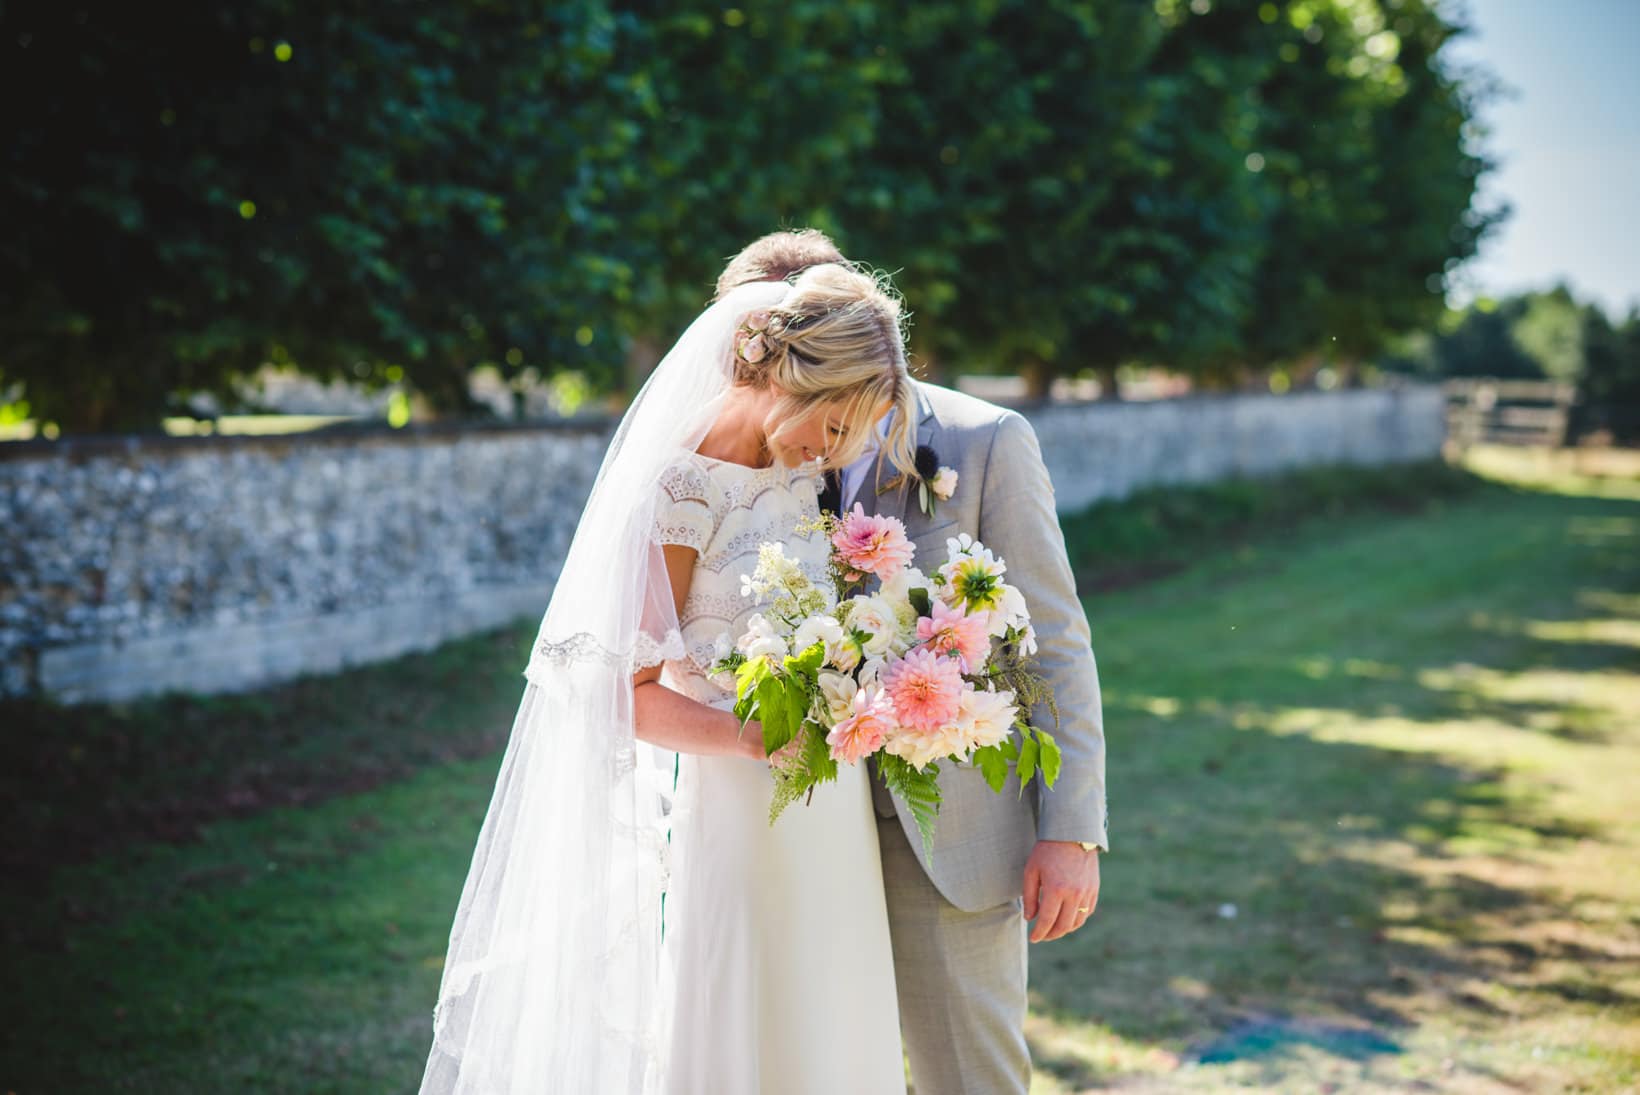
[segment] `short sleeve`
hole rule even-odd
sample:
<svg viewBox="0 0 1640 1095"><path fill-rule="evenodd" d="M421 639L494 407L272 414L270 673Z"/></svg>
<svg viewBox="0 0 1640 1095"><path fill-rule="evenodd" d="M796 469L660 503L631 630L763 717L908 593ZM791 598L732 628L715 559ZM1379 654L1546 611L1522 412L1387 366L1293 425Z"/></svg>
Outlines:
<svg viewBox="0 0 1640 1095"><path fill-rule="evenodd" d="M712 538L716 525L708 476L700 469L682 460L668 466L661 474L651 537L658 543L683 545L703 553Z"/></svg>

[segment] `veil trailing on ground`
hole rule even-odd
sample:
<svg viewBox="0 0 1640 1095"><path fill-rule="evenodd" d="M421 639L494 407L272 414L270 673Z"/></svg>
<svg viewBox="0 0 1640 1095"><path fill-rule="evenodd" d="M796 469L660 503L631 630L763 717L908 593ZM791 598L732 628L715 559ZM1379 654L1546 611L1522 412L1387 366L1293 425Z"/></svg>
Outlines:
<svg viewBox="0 0 1640 1095"><path fill-rule="evenodd" d="M455 916L434 1017L434 1036L421 1087L422 1093L560 1092L649 1095L663 1084L670 994L660 946L673 754L635 739L632 673L685 653L661 549L651 538L660 474L671 460L700 444L730 387L733 333L746 313L778 305L788 285L761 282L739 287L703 311L659 364L617 426L561 571L525 673L526 685Z"/></svg>

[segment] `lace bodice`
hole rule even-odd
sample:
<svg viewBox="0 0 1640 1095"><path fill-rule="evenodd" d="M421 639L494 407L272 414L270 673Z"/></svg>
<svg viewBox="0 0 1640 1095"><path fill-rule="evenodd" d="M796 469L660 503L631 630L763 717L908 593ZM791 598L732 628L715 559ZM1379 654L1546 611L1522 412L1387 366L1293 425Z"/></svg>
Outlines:
<svg viewBox="0 0 1640 1095"><path fill-rule="evenodd" d="M818 517L817 499L820 477L812 464L789 469L777 463L758 469L687 452L662 473L652 536L657 542L690 546L698 553L676 635L669 635L651 661L665 661L670 685L702 702L725 707L733 693L707 678L706 671L715 659L717 638L727 631L732 641L742 633L750 616L765 606L752 595L742 595L740 576L754 570L761 542L781 541L786 551L823 590L831 589L826 567L829 546L821 532L796 532L798 521Z"/></svg>

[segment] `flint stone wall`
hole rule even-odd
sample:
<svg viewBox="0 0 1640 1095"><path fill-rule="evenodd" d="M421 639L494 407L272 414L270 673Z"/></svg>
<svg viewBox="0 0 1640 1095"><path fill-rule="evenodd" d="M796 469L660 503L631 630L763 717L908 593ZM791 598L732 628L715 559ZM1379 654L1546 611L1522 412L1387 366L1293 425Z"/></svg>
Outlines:
<svg viewBox="0 0 1640 1095"><path fill-rule="evenodd" d="M610 435L611 421L572 424L326 433L257 438L99 439L0 445L0 695L45 695L60 701L115 700L168 691L231 692L428 648L458 636L541 614ZM1382 464L1437 456L1446 432L1441 389L1419 386L1282 396L1203 396L1145 403L1053 405L1025 409L1038 433L1062 512L1158 483L1202 482L1320 463Z"/></svg>

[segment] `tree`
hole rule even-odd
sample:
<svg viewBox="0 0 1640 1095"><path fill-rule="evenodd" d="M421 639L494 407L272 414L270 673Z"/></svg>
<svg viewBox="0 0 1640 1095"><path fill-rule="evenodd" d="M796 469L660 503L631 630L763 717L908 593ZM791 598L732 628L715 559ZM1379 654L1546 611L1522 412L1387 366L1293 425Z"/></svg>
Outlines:
<svg viewBox="0 0 1640 1095"><path fill-rule="evenodd" d="M1427 0L1239 0L1218 4L1204 20L1235 21L1253 41L1240 47L1274 60L1259 88L1260 118L1255 165L1277 198L1239 341L1250 365L1276 364L1321 351L1347 364L1378 352L1394 334L1431 325L1444 309L1444 272L1471 256L1506 211L1477 212L1473 206L1478 178L1493 166L1468 139L1479 103L1491 90L1476 74L1452 72L1442 50L1464 27L1450 22Z"/></svg>
<svg viewBox="0 0 1640 1095"><path fill-rule="evenodd" d="M619 116L640 77L621 45L637 25L600 4L297 5L284 0L197 6L183 33L145 9L114 6L7 5L3 61L15 85L33 89L5 107L14 151L0 206L8 231L0 250L0 370L24 382L37 414L77 430L150 425L174 393L216 389L265 360L291 361L312 372L378 379L401 367L424 393L447 407L463 403L467 368L484 359L520 366L526 358L594 367L605 360L588 319L632 292L632 267L622 260L616 194L646 181L629 156L640 134Z"/></svg>
<svg viewBox="0 0 1640 1095"><path fill-rule="evenodd" d="M1640 442L1640 307L1633 307L1621 323L1613 324L1599 307L1591 305L1582 311L1581 343L1584 356L1579 381L1578 401L1571 430L1572 437L1583 436L1598 430L1608 430L1617 442L1631 444Z"/></svg>
<svg viewBox="0 0 1640 1095"><path fill-rule="evenodd" d="M1018 369L1038 396L1054 374L1114 364L1140 351L1184 357L1191 339L1212 340L1239 311L1234 270L1247 238L1245 196L1228 174L1221 111L1198 112L1187 75L1153 67L1163 30L1150 6L1127 3L1003 2L896 7L885 55L893 76L882 98L875 145L833 207L851 242L893 268L916 315L912 341L920 354L949 368Z"/></svg>

